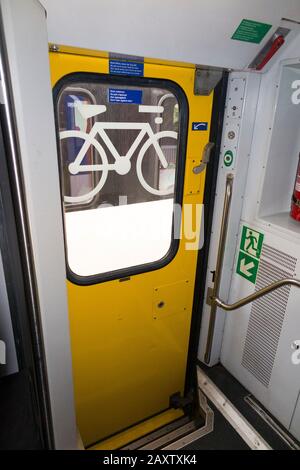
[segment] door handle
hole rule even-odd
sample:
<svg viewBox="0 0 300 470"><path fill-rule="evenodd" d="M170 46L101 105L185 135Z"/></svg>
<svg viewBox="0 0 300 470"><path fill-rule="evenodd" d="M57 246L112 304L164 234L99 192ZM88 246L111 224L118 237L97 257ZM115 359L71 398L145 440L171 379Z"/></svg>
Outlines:
<svg viewBox="0 0 300 470"><path fill-rule="evenodd" d="M212 150L213 149L215 144L212 142L208 142L205 146L203 150L202 157L202 163L201 163L193 168L193 172L194 174L198 174L202 172L206 167L207 163L209 163Z"/></svg>
<svg viewBox="0 0 300 470"><path fill-rule="evenodd" d="M221 308L226 311L236 310L277 289L287 285L291 285L300 288L300 280L295 278L285 278L272 283L248 296L243 298L232 304L228 304L219 298L219 293L221 278L221 274L223 263L228 227L228 219L230 211L234 176L233 174L228 174L226 180L226 184L223 208L223 211L218 249L214 283L213 288L208 288L207 295L207 302L211 307L207 339L205 355L204 359L206 363L210 362L215 325L217 308Z"/></svg>

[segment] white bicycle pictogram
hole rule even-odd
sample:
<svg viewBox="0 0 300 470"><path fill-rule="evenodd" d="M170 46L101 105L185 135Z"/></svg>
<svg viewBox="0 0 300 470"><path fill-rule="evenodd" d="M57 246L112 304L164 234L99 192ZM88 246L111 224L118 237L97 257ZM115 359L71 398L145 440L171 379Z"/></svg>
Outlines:
<svg viewBox="0 0 300 470"><path fill-rule="evenodd" d="M177 139L178 135L176 131L162 131L154 133L148 122L141 123L121 122L101 122L99 121L94 123L89 133L78 130L68 130L60 132L60 140L71 138L79 138L85 141L73 162L68 165L68 170L70 174L75 175L85 172L102 172L98 182L92 190L80 196L64 196L64 201L73 203L84 202L95 196L103 187L108 176L108 171L114 171L120 175L125 175L131 170L131 158L145 136L148 135L148 138L142 146L139 152L136 163L136 168L138 179L145 190L155 195L162 196L168 195L173 193L173 188L163 189L154 188L148 184L143 175L142 170L142 163L146 152L151 145L153 145L161 165L165 169L169 166L164 154L158 142L162 138L168 137L169 138ZM120 154L105 131L110 129L117 130L140 130L125 156ZM102 105L95 105L83 104L77 101L76 106L81 115L86 119L93 117L106 111L106 106ZM101 163L93 164L82 164L86 154L91 146L95 147L101 159ZM108 159L105 150L96 138L95 138L98 133L114 158L114 163L108 163ZM140 111L145 108L145 106L140 106Z"/></svg>

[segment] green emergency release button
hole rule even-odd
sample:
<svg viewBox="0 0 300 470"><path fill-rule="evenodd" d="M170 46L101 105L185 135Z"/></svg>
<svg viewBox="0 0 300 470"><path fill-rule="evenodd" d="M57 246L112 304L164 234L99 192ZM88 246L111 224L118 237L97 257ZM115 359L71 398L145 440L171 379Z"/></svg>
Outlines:
<svg viewBox="0 0 300 470"><path fill-rule="evenodd" d="M227 167L231 166L233 162L233 152L231 150L227 150L224 155L224 165Z"/></svg>

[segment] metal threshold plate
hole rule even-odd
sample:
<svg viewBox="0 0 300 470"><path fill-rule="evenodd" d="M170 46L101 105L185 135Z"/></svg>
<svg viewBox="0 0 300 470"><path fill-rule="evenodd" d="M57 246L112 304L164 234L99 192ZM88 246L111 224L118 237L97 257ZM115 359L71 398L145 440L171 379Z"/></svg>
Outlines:
<svg viewBox="0 0 300 470"><path fill-rule="evenodd" d="M134 450L139 449L153 441L177 429L186 424L190 421L189 417L185 416L185 417L179 419L154 431L131 443L119 449L120 450Z"/></svg>

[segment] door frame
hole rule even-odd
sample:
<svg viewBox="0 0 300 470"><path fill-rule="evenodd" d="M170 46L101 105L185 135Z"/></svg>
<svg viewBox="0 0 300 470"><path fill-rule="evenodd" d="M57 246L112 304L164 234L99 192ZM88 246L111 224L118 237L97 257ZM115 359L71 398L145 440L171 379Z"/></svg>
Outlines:
<svg viewBox="0 0 300 470"><path fill-rule="evenodd" d="M198 384L196 368L202 318L203 306L206 300L205 295L206 282L212 225L215 201L215 193L216 189L220 156L225 108L226 99L228 84L229 72L223 71L222 78L215 88L214 93L213 105L209 141L215 143L206 168L206 175L203 200L204 208L204 245L198 255L193 306L187 364L185 388L185 396L192 390L197 390Z"/></svg>

